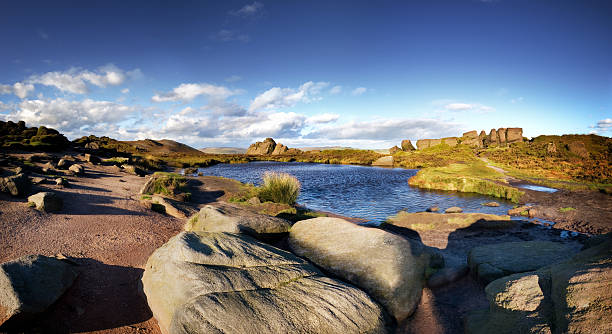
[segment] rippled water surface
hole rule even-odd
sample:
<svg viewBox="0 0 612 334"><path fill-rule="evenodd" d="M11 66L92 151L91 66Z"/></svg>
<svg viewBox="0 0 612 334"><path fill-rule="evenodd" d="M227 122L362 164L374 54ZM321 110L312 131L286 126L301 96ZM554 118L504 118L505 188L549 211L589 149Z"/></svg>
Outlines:
<svg viewBox="0 0 612 334"><path fill-rule="evenodd" d="M221 176L259 185L262 175L267 171L287 172L298 178L302 185L302 190L297 202L311 209L326 211L346 216L363 218L376 222L380 222L402 210L413 212L423 211L431 206L437 205L442 210L452 206L459 206L466 212L477 212L499 214L505 214L513 205L509 202L485 196L447 192L427 191L408 186L407 180L417 172L417 170L396 169L360 166L317 164L309 163L254 162L245 164L221 164L199 170L205 175ZM500 207L486 207L481 204L495 200L500 203Z"/></svg>

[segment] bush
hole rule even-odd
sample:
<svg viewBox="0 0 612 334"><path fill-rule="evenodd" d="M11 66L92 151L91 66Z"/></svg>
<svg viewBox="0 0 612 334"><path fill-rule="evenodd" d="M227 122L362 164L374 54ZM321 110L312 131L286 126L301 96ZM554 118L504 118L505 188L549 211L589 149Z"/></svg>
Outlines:
<svg viewBox="0 0 612 334"><path fill-rule="evenodd" d="M286 173L282 173L266 172L263 177L263 183L258 190L258 196L260 200L264 202L267 201L292 205L295 204L300 192L301 184L294 176Z"/></svg>

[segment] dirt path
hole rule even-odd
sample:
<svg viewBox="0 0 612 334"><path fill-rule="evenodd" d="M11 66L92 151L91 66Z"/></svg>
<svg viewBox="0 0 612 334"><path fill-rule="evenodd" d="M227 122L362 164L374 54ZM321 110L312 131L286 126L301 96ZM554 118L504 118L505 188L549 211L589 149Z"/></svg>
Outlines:
<svg viewBox="0 0 612 334"><path fill-rule="evenodd" d="M0 193L0 263L28 254L41 254L50 256L60 253L74 260L78 265L79 276L74 284L58 303L34 322L28 331L56 332L61 333L76 332L127 333L159 333L159 329L138 289L139 280L148 256L182 228L183 221L153 212L140 204L137 194L144 181L141 177L114 172L108 167L85 164L86 173L84 177L68 177L71 187L61 189L51 184L39 186L39 191L50 190L58 193L64 199L64 207L61 212L50 214L39 212L26 206L25 199L16 199Z"/></svg>

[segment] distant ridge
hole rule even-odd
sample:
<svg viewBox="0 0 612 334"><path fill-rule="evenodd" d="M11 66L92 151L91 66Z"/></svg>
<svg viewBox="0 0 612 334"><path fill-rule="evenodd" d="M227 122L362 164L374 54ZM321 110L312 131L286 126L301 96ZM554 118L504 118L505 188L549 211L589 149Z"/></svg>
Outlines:
<svg viewBox="0 0 612 334"><path fill-rule="evenodd" d="M198 150L185 144L171 140L165 139L159 140L143 139L145 140L129 141L122 141L135 147L138 151L142 151L154 153L175 153L198 154L202 153Z"/></svg>
<svg viewBox="0 0 612 334"><path fill-rule="evenodd" d="M206 148L201 148L200 151L209 154L245 154L247 149L243 148L231 147L204 147Z"/></svg>

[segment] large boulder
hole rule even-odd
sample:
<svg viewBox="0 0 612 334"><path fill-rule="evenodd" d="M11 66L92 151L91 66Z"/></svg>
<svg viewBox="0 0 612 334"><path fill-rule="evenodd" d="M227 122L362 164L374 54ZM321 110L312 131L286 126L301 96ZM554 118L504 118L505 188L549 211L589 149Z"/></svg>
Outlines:
<svg viewBox="0 0 612 334"><path fill-rule="evenodd" d="M267 138L262 142L257 142L249 146L246 153L248 155L267 155L272 154L276 146L276 142L271 138Z"/></svg>
<svg viewBox="0 0 612 334"><path fill-rule="evenodd" d="M0 264L0 326L0 330L16 325L23 321L27 321L36 315L44 311L51 305L70 287L77 275L71 264L57 259L40 255L28 255L15 260Z"/></svg>
<svg viewBox="0 0 612 334"><path fill-rule="evenodd" d="M382 333L387 332L388 320L383 309L361 290L335 279L325 277L316 267L290 253L259 242L247 236L226 233L182 232L154 252L148 260L142 279L142 287L152 312L163 333Z"/></svg>
<svg viewBox="0 0 612 334"><path fill-rule="evenodd" d="M406 239L380 229L364 227L338 218L321 217L297 222L291 229L288 243L293 252L310 260L327 271L363 289L384 306L398 321L402 321L412 314L420 300L425 278L425 270L428 265L428 255Z"/></svg>
<svg viewBox="0 0 612 334"><path fill-rule="evenodd" d="M279 155L288 154L286 153L290 150L289 149L288 147L284 145L279 143L280 144L277 144L271 154L272 155Z"/></svg>
<svg viewBox="0 0 612 334"><path fill-rule="evenodd" d="M498 135L496 130L495 129L491 129L489 134L488 137L488 144L491 145L500 145L500 143Z"/></svg>
<svg viewBox="0 0 612 334"><path fill-rule="evenodd" d="M523 142L523 136L522 134L523 132L522 128L507 128L506 131L506 139L507 143Z"/></svg>
<svg viewBox="0 0 612 334"><path fill-rule="evenodd" d="M14 196L23 196L27 194L31 188L31 183L27 176L24 173L16 175L0 178L0 191L2 192L9 193Z"/></svg>
<svg viewBox="0 0 612 334"><path fill-rule="evenodd" d="M257 237L273 236L283 234L288 232L291 226L289 221L276 217L255 213L251 211L236 207L227 205L220 207L210 205L206 205L196 214L190 218L184 227L185 231L223 232L238 233L242 233Z"/></svg>
<svg viewBox="0 0 612 334"><path fill-rule="evenodd" d="M483 333L496 333L500 334L523 333L611 333L612 325L612 238L607 241L579 253L569 260L530 272L510 275L491 282L485 289L490 309L474 312L466 318L466 333L478 334Z"/></svg>
<svg viewBox="0 0 612 334"><path fill-rule="evenodd" d="M152 209L155 205L163 207L163 212L167 214L176 218L183 219L187 217L184 210L181 209L174 200L163 197L159 195L153 195L151 199Z"/></svg>
<svg viewBox="0 0 612 334"><path fill-rule="evenodd" d="M484 245L472 249L468 255L468 264L472 273L481 281L488 283L496 279L512 274L533 271L545 266L565 260L577 252L561 243L546 241L525 241L523 242L512 242Z"/></svg>
<svg viewBox="0 0 612 334"><path fill-rule="evenodd" d="M411 142L412 141L405 139L407 140L402 140L401 145L401 149L404 151L414 151L415 149L415 148Z"/></svg>
<svg viewBox="0 0 612 334"><path fill-rule="evenodd" d="M54 193L50 192L39 192L38 194L32 195L28 197L28 203L33 203L33 204L37 210L48 212L60 211L63 206L63 201L61 197Z"/></svg>
<svg viewBox="0 0 612 334"><path fill-rule="evenodd" d="M462 138L462 144L463 144L474 147L481 147L481 141L479 140L479 136L477 130L473 130L468 132L463 133Z"/></svg>
<svg viewBox="0 0 612 334"><path fill-rule="evenodd" d="M500 145L505 145L507 144L506 133L506 128L499 128L497 131L497 133L499 140Z"/></svg>
<svg viewBox="0 0 612 334"><path fill-rule="evenodd" d="M422 140L417 140L417 146L418 150L422 150L427 148L439 145L443 142L442 141L441 139L420 139Z"/></svg>
<svg viewBox="0 0 612 334"><path fill-rule="evenodd" d="M74 164L69 167L69 170L73 172L77 175L82 175L84 173L84 169L81 165L77 164Z"/></svg>

